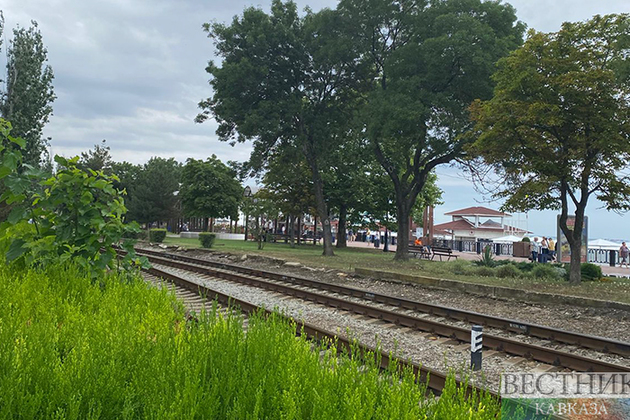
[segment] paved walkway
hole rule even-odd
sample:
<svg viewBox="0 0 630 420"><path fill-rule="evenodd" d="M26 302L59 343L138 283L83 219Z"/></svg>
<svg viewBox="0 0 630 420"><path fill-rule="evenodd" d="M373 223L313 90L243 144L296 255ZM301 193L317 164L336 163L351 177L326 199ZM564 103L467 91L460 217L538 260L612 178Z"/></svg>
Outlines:
<svg viewBox="0 0 630 420"><path fill-rule="evenodd" d="M598 264L602 267L602 272L606 275L613 275L619 277L630 277L630 269L625 267L618 267L620 266L613 267L606 265ZM477 260L481 257L475 253L453 251L453 254L458 256L458 258L472 261ZM368 242L348 241L348 246L360 248L369 248L374 249L373 244ZM509 256L494 256L495 259L502 260L510 259L517 262L528 261L529 259ZM389 245L389 252L396 252L396 245ZM382 243L379 249L383 251L383 247Z"/></svg>

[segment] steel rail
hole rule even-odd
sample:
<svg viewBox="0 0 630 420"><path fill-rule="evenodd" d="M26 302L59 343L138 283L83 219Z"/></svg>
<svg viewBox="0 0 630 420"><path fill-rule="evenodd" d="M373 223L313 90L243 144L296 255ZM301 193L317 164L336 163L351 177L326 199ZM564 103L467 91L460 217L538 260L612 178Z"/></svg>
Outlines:
<svg viewBox="0 0 630 420"><path fill-rule="evenodd" d="M234 273L225 269L209 267L152 256L148 259L156 263L188 271L211 276L263 288L270 291L281 293L298 298L393 323L400 326L419 330L465 342L470 342L470 330L438 322L378 308L338 298L263 280L254 276ZM582 372L630 372L630 367L618 365L532 344L524 343L511 339L488 334L484 334L484 347L509 354L532 359L548 364Z"/></svg>
<svg viewBox="0 0 630 420"><path fill-rule="evenodd" d="M503 318L455 308L411 300L367 291L350 287L255 269L248 268L230 264L220 263L181 255L138 249L137 252L160 257L178 260L200 265L225 269L251 275L327 291L399 307L405 309L426 313L439 317L476 324L561 343L573 345L603 352L616 354L630 357L630 343L602 337L578 333L550 327Z"/></svg>

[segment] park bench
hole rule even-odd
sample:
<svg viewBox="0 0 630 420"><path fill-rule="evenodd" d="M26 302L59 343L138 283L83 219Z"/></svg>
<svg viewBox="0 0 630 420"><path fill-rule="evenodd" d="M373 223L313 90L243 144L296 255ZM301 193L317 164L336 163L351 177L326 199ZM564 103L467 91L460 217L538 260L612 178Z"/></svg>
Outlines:
<svg viewBox="0 0 630 420"><path fill-rule="evenodd" d="M430 259L431 255L431 254L428 247L424 246L420 246L413 244L409 244L408 248L408 252L413 255L422 259L423 258Z"/></svg>
<svg viewBox="0 0 630 420"><path fill-rule="evenodd" d="M269 233L266 235L269 235L271 239L271 242L275 242L284 241L286 244L289 240L291 235L285 234Z"/></svg>
<svg viewBox="0 0 630 420"><path fill-rule="evenodd" d="M448 257L447 261L451 259L449 258L453 258L457 259L459 257L456 255L454 255L452 249L447 247L432 247L431 249L432 255L431 260L433 260L436 255L440 257L440 261L442 261L442 256Z"/></svg>

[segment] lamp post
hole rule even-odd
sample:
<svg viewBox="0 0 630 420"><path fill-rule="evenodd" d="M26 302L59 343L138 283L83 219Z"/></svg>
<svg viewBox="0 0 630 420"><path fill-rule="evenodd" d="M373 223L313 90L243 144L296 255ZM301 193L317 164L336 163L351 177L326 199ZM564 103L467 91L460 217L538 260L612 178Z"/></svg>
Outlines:
<svg viewBox="0 0 630 420"><path fill-rule="evenodd" d="M246 204L245 209L245 239L243 240L247 241L248 237L248 204ZM251 188L248 186L246 186L243 194L246 199L248 199L252 194Z"/></svg>
<svg viewBox="0 0 630 420"><path fill-rule="evenodd" d="M388 229L387 225L388 221L388 210L386 210L385 215L385 226L386 228L384 238L384 245L383 252L389 252L389 246ZM389 197L388 200L388 208L392 205L392 201Z"/></svg>

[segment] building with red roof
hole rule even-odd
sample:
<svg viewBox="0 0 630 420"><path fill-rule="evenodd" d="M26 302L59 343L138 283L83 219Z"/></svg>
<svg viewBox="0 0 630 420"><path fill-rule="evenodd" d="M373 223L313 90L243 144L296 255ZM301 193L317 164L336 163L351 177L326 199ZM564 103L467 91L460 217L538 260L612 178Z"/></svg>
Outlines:
<svg viewBox="0 0 630 420"><path fill-rule="evenodd" d="M503 212L483 207L477 206L449 212L444 214L452 217L452 221L434 225L434 231L436 236L441 236L447 239L467 240L488 239L494 239L509 235L513 235L522 238L528 231L511 225L506 223L507 219L511 219L512 215Z"/></svg>

